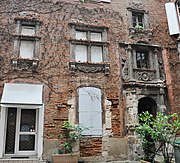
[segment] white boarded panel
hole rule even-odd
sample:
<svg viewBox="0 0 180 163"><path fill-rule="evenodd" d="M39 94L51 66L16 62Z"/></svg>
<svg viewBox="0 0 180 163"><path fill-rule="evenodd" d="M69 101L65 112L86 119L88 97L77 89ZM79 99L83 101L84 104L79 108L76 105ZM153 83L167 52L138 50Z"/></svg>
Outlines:
<svg viewBox="0 0 180 163"><path fill-rule="evenodd" d="M21 41L20 44L20 56L23 58L32 58L34 54L34 45L35 47L34 43L36 42L32 41Z"/></svg>
<svg viewBox="0 0 180 163"><path fill-rule="evenodd" d="M21 30L21 34L24 35L29 35L30 36L35 35L35 26L25 26L23 25Z"/></svg>
<svg viewBox="0 0 180 163"><path fill-rule="evenodd" d="M90 40L93 41L102 41L102 34L100 33L95 32L91 32L90 36Z"/></svg>
<svg viewBox="0 0 180 163"><path fill-rule="evenodd" d="M178 19L176 7L174 2L168 2L170 3L166 3L165 6L167 18L169 30L170 35L179 34L179 21Z"/></svg>
<svg viewBox="0 0 180 163"><path fill-rule="evenodd" d="M2 97L1 102L1 103L10 104L41 104L42 106L42 91L43 87L42 85L26 84L7 83L5 83Z"/></svg>
<svg viewBox="0 0 180 163"><path fill-rule="evenodd" d="M87 60L87 46L81 45L75 45L74 54L75 52L75 60L77 61L86 62Z"/></svg>
<svg viewBox="0 0 180 163"><path fill-rule="evenodd" d="M87 38L87 33L82 31L76 31L75 34L75 39L82 40L86 40Z"/></svg>
<svg viewBox="0 0 180 163"><path fill-rule="evenodd" d="M102 47L100 46L91 46L91 62L95 62L96 63L104 61L103 60L102 56L103 52L102 51Z"/></svg>

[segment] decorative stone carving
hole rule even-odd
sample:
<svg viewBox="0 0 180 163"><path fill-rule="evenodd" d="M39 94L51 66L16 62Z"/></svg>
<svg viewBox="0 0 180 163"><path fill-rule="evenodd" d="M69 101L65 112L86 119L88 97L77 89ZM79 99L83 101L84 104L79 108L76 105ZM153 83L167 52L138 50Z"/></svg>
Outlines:
<svg viewBox="0 0 180 163"><path fill-rule="evenodd" d="M110 69L110 65L108 64L94 64L84 63L70 62L69 65L69 70L72 72L78 71L87 73L91 73L104 72L105 74L109 74Z"/></svg>
<svg viewBox="0 0 180 163"><path fill-rule="evenodd" d="M151 81L155 79L155 71L142 71L134 70L135 79L143 81Z"/></svg>
<svg viewBox="0 0 180 163"><path fill-rule="evenodd" d="M129 8L130 7L134 9L137 9L142 10L144 8L144 4L140 3L130 2L129 4Z"/></svg>
<svg viewBox="0 0 180 163"><path fill-rule="evenodd" d="M164 70L163 63L162 59L160 59L158 60L159 66L159 70L160 76L160 80L165 80L165 75Z"/></svg>
<svg viewBox="0 0 180 163"><path fill-rule="evenodd" d="M127 81L129 79L128 74L128 68L127 64L128 64L126 59L124 58L122 58L122 77L124 81Z"/></svg>
<svg viewBox="0 0 180 163"><path fill-rule="evenodd" d="M129 34L131 38L136 37L141 38L148 37L149 40L153 35L153 34L152 30L141 29L137 29L132 27L133 28L129 28Z"/></svg>
<svg viewBox="0 0 180 163"><path fill-rule="evenodd" d="M37 69L39 64L39 60L37 59L32 59L18 58L12 58L11 61L12 66L14 70L35 70Z"/></svg>

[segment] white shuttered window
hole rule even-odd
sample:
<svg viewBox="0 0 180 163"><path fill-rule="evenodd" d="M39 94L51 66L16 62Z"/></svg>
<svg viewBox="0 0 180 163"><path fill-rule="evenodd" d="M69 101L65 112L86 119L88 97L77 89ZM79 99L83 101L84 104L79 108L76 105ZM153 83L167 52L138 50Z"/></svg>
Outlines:
<svg viewBox="0 0 180 163"><path fill-rule="evenodd" d="M170 35L179 34L179 21L178 19L176 7L174 2L168 2L170 3L166 3L165 6L167 18L169 30Z"/></svg>
<svg viewBox="0 0 180 163"><path fill-rule="evenodd" d="M101 90L97 88L93 87L83 87L79 89L79 124L80 124L88 129L83 132L83 135L100 136L102 135L102 113L101 94Z"/></svg>
<svg viewBox="0 0 180 163"><path fill-rule="evenodd" d="M23 58L32 58L34 54L34 48L35 44L34 46L35 42L33 41L21 41L20 44L20 56Z"/></svg>

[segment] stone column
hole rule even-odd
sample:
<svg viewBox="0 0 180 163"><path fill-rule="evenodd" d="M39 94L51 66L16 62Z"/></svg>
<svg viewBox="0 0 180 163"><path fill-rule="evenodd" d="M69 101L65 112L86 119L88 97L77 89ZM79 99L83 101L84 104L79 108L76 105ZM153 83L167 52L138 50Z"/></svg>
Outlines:
<svg viewBox="0 0 180 163"><path fill-rule="evenodd" d="M127 49L126 49L128 56L128 64L129 62L128 67L128 71L130 81L132 78L133 80L133 68L132 64L133 66L132 57L132 49L131 45L128 45Z"/></svg>

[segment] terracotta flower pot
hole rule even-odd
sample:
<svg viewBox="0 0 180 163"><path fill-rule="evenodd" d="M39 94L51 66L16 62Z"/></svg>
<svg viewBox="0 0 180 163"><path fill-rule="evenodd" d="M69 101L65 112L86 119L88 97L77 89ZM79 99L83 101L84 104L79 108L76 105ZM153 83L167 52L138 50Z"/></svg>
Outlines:
<svg viewBox="0 0 180 163"><path fill-rule="evenodd" d="M78 156L79 158L78 154L54 154L52 157L53 163L78 163Z"/></svg>

